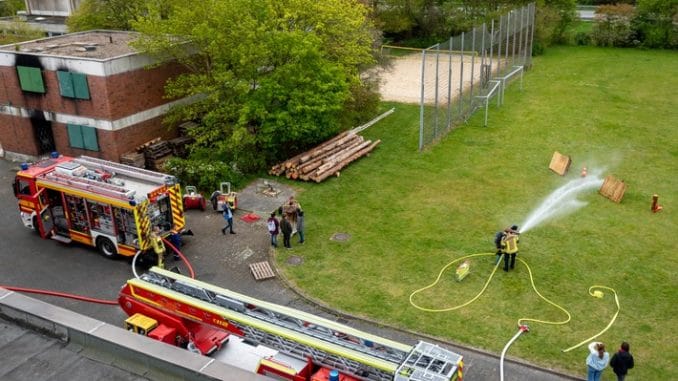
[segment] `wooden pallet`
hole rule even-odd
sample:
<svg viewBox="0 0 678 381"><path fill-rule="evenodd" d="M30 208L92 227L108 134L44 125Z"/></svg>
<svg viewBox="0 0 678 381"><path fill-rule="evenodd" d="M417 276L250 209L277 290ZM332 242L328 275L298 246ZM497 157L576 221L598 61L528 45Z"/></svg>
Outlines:
<svg viewBox="0 0 678 381"><path fill-rule="evenodd" d="M557 151L555 151L552 157L551 161L549 165L549 169L562 176L564 176L568 171L572 161L570 157L562 154Z"/></svg>
<svg viewBox="0 0 678 381"><path fill-rule="evenodd" d="M276 277L272 269L267 261L261 262L253 263L249 265L251 271L253 275L256 280L261 280Z"/></svg>

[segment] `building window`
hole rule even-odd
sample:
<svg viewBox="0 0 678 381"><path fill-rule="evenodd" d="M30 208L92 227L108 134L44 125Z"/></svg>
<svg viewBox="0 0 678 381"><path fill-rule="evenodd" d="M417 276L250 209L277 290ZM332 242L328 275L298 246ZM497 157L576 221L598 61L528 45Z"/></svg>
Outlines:
<svg viewBox="0 0 678 381"><path fill-rule="evenodd" d="M38 93L45 93L45 89L43 80L41 70L40 68L21 66L17 66L17 70L19 78L21 90L26 91Z"/></svg>
<svg viewBox="0 0 678 381"><path fill-rule="evenodd" d="M67 126L68 131L69 143L71 147L94 151L99 151L98 141L97 137L96 128L85 126L69 124Z"/></svg>
<svg viewBox="0 0 678 381"><path fill-rule="evenodd" d="M60 94L65 97L80 99L90 99L90 95L88 86L87 78L85 74L62 71L57 71L57 75L60 89Z"/></svg>

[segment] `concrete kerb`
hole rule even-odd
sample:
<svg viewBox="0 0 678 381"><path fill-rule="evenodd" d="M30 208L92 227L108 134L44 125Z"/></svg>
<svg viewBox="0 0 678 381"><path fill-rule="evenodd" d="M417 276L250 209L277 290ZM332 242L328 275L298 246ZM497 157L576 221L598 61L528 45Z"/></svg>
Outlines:
<svg viewBox="0 0 678 381"><path fill-rule="evenodd" d="M403 329L398 327L364 317L351 314L335 309L321 301L309 296L290 282L278 268L275 261L276 250L272 249L269 252L269 258L272 265L280 280L284 283L286 287L305 300L326 312L344 319L350 319L360 321L390 329L406 335L410 335L424 338L438 344L442 344L446 346L455 347L465 351L496 359L498 364L500 360L500 356L494 353L477 348L459 344L451 341L427 334ZM556 370L541 367L518 358L513 358L507 357L504 361L537 370L547 372L559 377L576 381L582 380L581 378L566 374Z"/></svg>

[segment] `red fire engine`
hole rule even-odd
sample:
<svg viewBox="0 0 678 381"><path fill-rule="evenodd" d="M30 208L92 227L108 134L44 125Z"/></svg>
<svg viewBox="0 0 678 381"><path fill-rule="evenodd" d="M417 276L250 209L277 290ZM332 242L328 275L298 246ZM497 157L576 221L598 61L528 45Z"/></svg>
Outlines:
<svg viewBox="0 0 678 381"><path fill-rule="evenodd" d="M155 267L140 277L129 280L121 290L118 301L121 307L130 317L126 322L126 328L168 343L184 347L241 368L280 379L295 381L327 380L330 373L336 372L334 379L345 381L367 380L372 381L462 381L462 356L439 346L421 341L415 346L403 344L354 329L332 321L286 307L262 301Z"/></svg>
<svg viewBox="0 0 678 381"><path fill-rule="evenodd" d="M150 234L153 226L159 226L163 236L167 236L172 228L183 229L185 223L180 186L173 176L86 156L75 158L55 154L50 158L31 165L23 164L14 181L14 193L18 200L21 219L25 226L36 230L42 238L49 238L66 243L74 241L97 247L103 256L109 257L134 255L138 251L150 250L151 245Z"/></svg>

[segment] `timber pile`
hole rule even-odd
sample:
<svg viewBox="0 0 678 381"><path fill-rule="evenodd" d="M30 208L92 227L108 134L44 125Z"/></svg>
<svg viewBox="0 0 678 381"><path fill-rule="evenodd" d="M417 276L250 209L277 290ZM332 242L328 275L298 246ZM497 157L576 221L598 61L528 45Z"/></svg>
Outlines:
<svg viewBox="0 0 678 381"><path fill-rule="evenodd" d="M380 139L374 142L367 140L360 136L353 130L340 134L312 149L276 165L270 169L269 174L279 176L284 174L288 179L300 179L306 181L311 181L320 182L334 175L339 176L341 170L349 164L361 157L369 154L380 142Z"/></svg>

